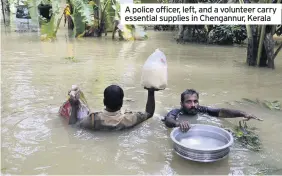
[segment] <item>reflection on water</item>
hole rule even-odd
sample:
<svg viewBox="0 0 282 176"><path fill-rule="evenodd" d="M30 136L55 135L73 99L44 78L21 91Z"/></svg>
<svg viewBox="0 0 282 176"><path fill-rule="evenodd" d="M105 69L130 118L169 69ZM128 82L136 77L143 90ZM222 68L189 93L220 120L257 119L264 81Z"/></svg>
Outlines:
<svg viewBox="0 0 282 176"><path fill-rule="evenodd" d="M239 100L243 98L258 98L282 101L282 59L281 54L276 58L276 70L254 68L245 66L246 48L209 46L189 44L185 45L178 45L173 41L171 32L149 32L150 37L149 41L127 42L113 41L109 38L68 40L63 32L59 33L58 40L53 43L40 42L37 38L31 35L2 32L2 98L1 103L2 117L2 172L12 174L170 174L254 174L260 169L272 169L281 174L282 142L276 134L282 127L281 112L263 109L253 105L236 103L232 106L224 103ZM263 142L264 148L263 152L252 152L242 148L239 144L235 142L229 157L225 160L214 163L204 164L187 161L173 153L171 141L169 137L170 130L166 128L159 119L170 110L179 105L181 92L187 88L196 88L200 93L200 104L241 109L255 114L265 120L263 122L249 121L250 126L256 126ZM126 99L132 101L125 101L124 109L144 110L147 95L140 83L142 66L147 58L156 48L160 48L167 56L168 61L169 85L167 89L156 93L156 114L152 119L131 130L114 133L91 132L79 129L72 128L62 119L57 116L58 108L66 98L66 94L72 84L78 84L85 93L88 101L93 110L101 110L103 106L103 89L110 84L120 84L124 89ZM239 119L222 120L207 116L199 116L197 120L217 124L236 124ZM72 62L64 58L73 56L78 62Z"/></svg>
<svg viewBox="0 0 282 176"><path fill-rule="evenodd" d="M211 148L217 148L225 145L225 142L220 140L218 140L214 138L207 137L201 136L197 136L193 137L189 137L181 140L180 142L185 146L189 148L197 149L202 150L207 150Z"/></svg>

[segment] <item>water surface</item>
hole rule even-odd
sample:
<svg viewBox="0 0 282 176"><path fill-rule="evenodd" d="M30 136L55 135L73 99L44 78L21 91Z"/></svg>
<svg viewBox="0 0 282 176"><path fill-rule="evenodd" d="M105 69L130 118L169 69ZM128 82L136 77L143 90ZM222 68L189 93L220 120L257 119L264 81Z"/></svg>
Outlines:
<svg viewBox="0 0 282 176"><path fill-rule="evenodd" d="M246 51L245 47L235 47L209 46L192 44L178 45L173 39L172 33L166 32L149 32L149 41L125 42L113 41L108 38L70 39L65 35L66 31L60 30L57 41L52 43L38 41L38 37L28 34L20 34L13 32L6 32L2 30L1 95L2 93L1 106L2 172L8 174L148 174L215 174L254 174L261 170L276 174L282 174L282 143L279 136L282 126L282 111L272 111L249 104L233 103L243 98L275 100L282 101L282 57L281 53L276 57L276 70L249 67L245 65ZM200 92L200 104L205 105L234 108L253 113L264 120L263 122L251 121L248 125L258 127L257 132L260 136L263 143L263 150L259 152L248 151L235 142L229 157L224 160L214 163L204 164L187 161L175 154L172 149L172 143L169 137L169 131L159 119L174 107L179 107L180 95L186 88L194 88ZM166 54L168 62L168 89L156 93L156 109L154 117L133 129L128 131L112 133L91 132L70 127L64 120L57 115L59 107L66 99L67 93L72 84L77 84L84 92L89 104L93 111L103 109L103 91L109 84L118 84L125 90L125 100L123 109L138 110L144 110L147 96L146 92L140 85L142 66L147 58L157 47ZM236 124L240 119L222 120L207 116L199 116L197 121L206 121L213 124ZM74 62L64 59L73 56L78 62Z"/></svg>

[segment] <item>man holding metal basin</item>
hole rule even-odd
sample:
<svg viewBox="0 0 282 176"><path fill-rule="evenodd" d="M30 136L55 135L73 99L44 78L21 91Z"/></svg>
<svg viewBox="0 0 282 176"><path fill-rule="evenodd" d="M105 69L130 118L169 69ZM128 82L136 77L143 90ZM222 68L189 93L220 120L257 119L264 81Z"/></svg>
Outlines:
<svg viewBox="0 0 282 176"><path fill-rule="evenodd" d="M199 113L204 113L214 117L229 118L244 117L246 121L250 120L251 119L255 119L261 121L263 120L258 118L253 115L237 110L222 108L212 108L204 106L200 106L199 103L199 93L193 89L186 89L181 95L181 103L180 101L181 108L179 109L174 109L169 112L165 117L163 120L166 126L170 128L176 127L180 127L181 131L185 132L189 130L190 127L188 121L184 120L185 121L179 121L179 117L183 115L187 115L191 116L195 115Z"/></svg>

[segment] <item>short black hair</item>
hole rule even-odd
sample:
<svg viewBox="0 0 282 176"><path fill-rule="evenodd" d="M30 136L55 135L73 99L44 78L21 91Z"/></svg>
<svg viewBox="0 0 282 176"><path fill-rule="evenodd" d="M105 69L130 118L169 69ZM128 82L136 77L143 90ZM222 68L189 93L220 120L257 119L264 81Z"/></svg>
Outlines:
<svg viewBox="0 0 282 176"><path fill-rule="evenodd" d="M184 102L185 95L191 95L196 94L199 99L199 94L196 90L192 89L188 89L184 91L181 95L181 102Z"/></svg>
<svg viewBox="0 0 282 176"><path fill-rule="evenodd" d="M104 91L104 105L108 108L112 110L116 110L121 107L122 107L123 103L124 93L121 87L120 87L116 85L109 85Z"/></svg>

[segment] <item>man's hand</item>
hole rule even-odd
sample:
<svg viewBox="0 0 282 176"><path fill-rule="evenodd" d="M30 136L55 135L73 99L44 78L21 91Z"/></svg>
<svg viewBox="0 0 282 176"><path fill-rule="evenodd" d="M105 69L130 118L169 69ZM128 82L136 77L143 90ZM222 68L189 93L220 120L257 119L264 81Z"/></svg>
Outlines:
<svg viewBox="0 0 282 176"><path fill-rule="evenodd" d="M189 123L186 121L182 121L184 122L177 122L177 126L181 128L179 129L183 132L187 132L190 128Z"/></svg>
<svg viewBox="0 0 282 176"><path fill-rule="evenodd" d="M80 103L79 100L75 99L71 97L70 99L69 97L69 101L72 107L78 107Z"/></svg>
<svg viewBox="0 0 282 176"><path fill-rule="evenodd" d="M79 103L80 94L79 90L75 92L74 91L70 91L69 93L70 99L69 97L69 101L71 105L72 106L78 106L80 102Z"/></svg>
<svg viewBox="0 0 282 176"><path fill-rule="evenodd" d="M158 91L162 89L149 88L144 87L144 89L145 89L149 91Z"/></svg>
<svg viewBox="0 0 282 176"><path fill-rule="evenodd" d="M77 106L79 105L80 93L80 89L77 87L79 86L73 85L72 88L68 93L69 97L70 95L69 101L72 106Z"/></svg>
<svg viewBox="0 0 282 176"><path fill-rule="evenodd" d="M243 121L244 120L245 121L249 121L251 119L260 120L258 121L263 121L263 119L258 118L255 116L251 114L245 114L244 117Z"/></svg>

